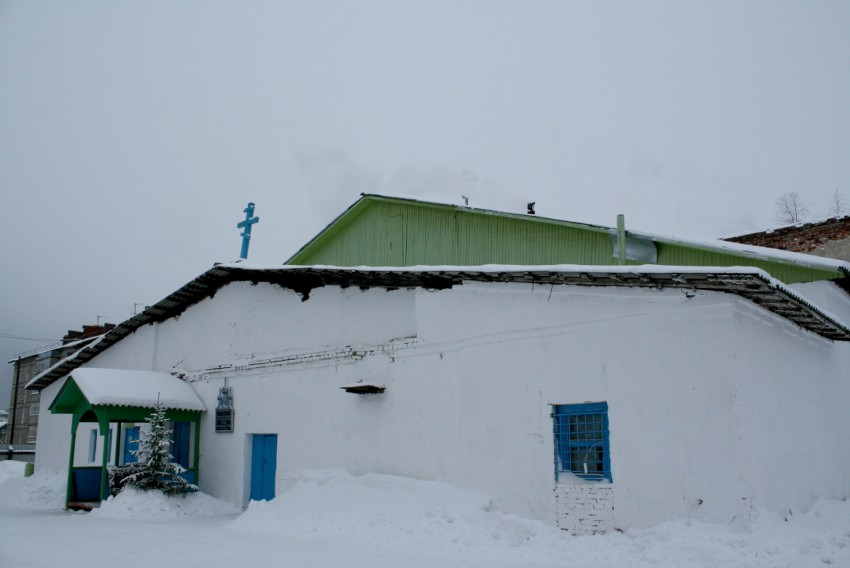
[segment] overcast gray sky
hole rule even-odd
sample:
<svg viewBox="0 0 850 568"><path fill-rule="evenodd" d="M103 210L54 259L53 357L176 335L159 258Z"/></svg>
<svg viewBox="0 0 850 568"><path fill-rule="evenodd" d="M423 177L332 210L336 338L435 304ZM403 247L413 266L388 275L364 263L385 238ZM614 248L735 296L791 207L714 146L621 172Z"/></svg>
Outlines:
<svg viewBox="0 0 850 568"><path fill-rule="evenodd" d="M624 212L628 227L704 238L772 226L774 199L783 192L800 191L816 215L826 215L829 196L836 188L850 196L850 1L471 2L91 1L0 0L0 257L4 271L0 299L0 407L6 407L13 354L42 345L1 335L53 340L84 323L126 320L135 302L152 304L214 264L238 258L241 242L236 226L249 199L258 205L250 261L280 263L365 191L460 202L465 193L473 206L522 211L525 202L536 201L539 215L610 225Z"/></svg>

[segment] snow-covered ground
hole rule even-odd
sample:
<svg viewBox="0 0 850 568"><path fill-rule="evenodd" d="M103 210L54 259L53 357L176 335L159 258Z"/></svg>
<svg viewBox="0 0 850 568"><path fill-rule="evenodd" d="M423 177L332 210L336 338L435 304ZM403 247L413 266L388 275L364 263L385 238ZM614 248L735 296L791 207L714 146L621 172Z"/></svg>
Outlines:
<svg viewBox="0 0 850 568"><path fill-rule="evenodd" d="M22 463L0 461L0 566L7 568L32 567L151 566L203 566L209 568L230 568L234 566L385 567L604 567L795 567L833 566L850 567L850 502L822 501L806 513L796 512L785 518L761 511L746 530L725 525L678 522L652 528L598 536L573 537L539 522L488 510L490 498L443 484L375 474L355 477L342 470L303 472L292 488L270 502L255 502L242 514L229 505L204 494L166 498L155 493L125 492L90 513L64 512L64 478L40 473L24 479Z"/></svg>

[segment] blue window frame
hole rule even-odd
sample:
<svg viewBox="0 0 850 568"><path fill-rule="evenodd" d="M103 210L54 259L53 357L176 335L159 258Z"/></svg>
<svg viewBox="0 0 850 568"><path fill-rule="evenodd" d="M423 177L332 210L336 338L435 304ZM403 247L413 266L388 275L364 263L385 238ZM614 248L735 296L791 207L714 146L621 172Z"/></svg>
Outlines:
<svg viewBox="0 0 850 568"><path fill-rule="evenodd" d="M608 416L608 407L606 402L565 405L553 405L553 412L555 455L555 476L557 481L560 473L569 472L579 477L590 480L612 480L610 462Z"/></svg>

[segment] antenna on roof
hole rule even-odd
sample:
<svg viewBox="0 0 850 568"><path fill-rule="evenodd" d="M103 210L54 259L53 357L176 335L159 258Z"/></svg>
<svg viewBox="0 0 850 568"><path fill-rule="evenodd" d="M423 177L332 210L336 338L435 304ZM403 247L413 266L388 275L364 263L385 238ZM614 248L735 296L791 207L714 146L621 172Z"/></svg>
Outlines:
<svg viewBox="0 0 850 568"><path fill-rule="evenodd" d="M469 197L465 195L462 195L462 197L464 201L465 206L468 206Z"/></svg>
<svg viewBox="0 0 850 568"><path fill-rule="evenodd" d="M527 205L527 213L530 215L535 215L535 208L536 202L529 202Z"/></svg>

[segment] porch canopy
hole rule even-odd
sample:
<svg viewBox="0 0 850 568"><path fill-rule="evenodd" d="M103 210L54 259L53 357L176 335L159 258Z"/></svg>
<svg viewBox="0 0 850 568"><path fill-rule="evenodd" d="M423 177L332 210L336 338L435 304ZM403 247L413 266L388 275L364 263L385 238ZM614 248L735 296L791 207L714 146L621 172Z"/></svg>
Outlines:
<svg viewBox="0 0 850 568"><path fill-rule="evenodd" d="M171 374L161 372L95 368L77 368L68 377L49 407L53 414L72 414L67 501L89 500L79 497L74 475L82 475L74 469L77 428L81 422L97 422L100 435L109 441L110 423L118 423L117 441L121 441L120 430L122 422L142 422L151 415L153 409L159 402L165 409L166 418L175 423L194 423L194 455L192 472L195 484L198 478L199 436L200 413L205 411L204 405L189 385ZM110 443L104 443L100 471L100 489L97 494L101 500L108 496L108 483L107 468L110 457ZM115 443L116 465L118 461L120 443Z"/></svg>

